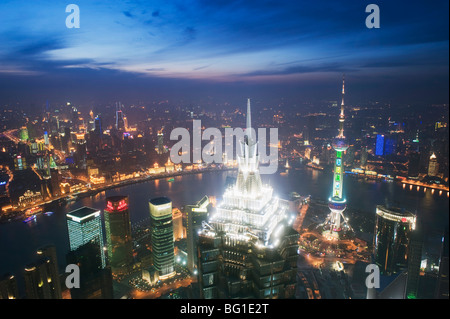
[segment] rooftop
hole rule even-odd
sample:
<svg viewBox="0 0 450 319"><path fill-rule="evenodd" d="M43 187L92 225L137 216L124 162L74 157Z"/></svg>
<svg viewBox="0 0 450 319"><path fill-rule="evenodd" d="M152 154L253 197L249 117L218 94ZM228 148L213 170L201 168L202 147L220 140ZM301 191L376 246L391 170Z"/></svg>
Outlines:
<svg viewBox="0 0 450 319"><path fill-rule="evenodd" d="M83 219L97 213L100 213L100 210L88 207L85 206L75 210L68 213L67 214L68 217L74 217L77 219Z"/></svg>

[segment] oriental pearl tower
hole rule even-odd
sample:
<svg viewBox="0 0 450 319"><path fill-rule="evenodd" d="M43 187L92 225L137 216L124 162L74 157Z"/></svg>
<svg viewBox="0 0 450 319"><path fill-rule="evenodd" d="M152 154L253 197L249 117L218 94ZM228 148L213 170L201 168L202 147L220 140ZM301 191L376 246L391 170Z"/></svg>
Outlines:
<svg viewBox="0 0 450 319"><path fill-rule="evenodd" d="M333 184L332 193L330 197L328 206L330 211L324 223L319 226L323 226L323 235L329 239L339 239L339 235L342 231L351 229L343 213L346 208L346 200L343 195L343 178L344 174L343 159L343 153L347 150L348 146L344 133L344 122L345 120L344 111L345 79L343 76L341 109L339 117L339 134L333 139L332 146L336 153L336 157L334 165Z"/></svg>

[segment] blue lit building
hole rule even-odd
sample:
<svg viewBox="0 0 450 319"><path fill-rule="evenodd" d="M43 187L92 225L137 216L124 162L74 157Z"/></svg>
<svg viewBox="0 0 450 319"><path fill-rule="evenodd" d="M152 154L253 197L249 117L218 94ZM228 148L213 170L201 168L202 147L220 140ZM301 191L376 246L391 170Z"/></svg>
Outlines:
<svg viewBox="0 0 450 319"><path fill-rule="evenodd" d="M94 240L97 240L100 245L100 251L102 262L102 267L106 267L106 258L104 250L104 243L102 227L101 214L100 210L87 207L82 207L66 214L69 238L70 246L70 250L73 251L77 249L81 246Z"/></svg>

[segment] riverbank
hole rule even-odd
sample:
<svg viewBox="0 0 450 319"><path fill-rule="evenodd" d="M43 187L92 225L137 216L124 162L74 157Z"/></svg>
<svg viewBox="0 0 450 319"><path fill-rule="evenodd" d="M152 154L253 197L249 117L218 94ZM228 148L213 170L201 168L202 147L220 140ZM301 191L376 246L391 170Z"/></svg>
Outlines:
<svg viewBox="0 0 450 319"><path fill-rule="evenodd" d="M25 220L28 216L27 211L31 209L39 208L43 208L47 205L63 202L75 201L82 198L95 196L99 193L109 190L135 184L143 183L151 181L177 177L178 176L193 175L211 172L221 172L237 170L237 167L215 167L213 168L208 168L185 171L176 171L169 173L164 173L156 175L151 175L140 178L135 178L117 182L107 185L105 185L90 189L86 191L76 193L66 194L62 196L24 207L22 207L0 215L0 223L4 223L21 220Z"/></svg>

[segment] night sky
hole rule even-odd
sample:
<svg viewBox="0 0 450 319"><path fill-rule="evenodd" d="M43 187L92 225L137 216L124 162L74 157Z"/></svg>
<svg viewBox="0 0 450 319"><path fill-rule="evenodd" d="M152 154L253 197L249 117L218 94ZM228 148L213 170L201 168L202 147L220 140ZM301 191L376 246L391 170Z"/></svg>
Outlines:
<svg viewBox="0 0 450 319"><path fill-rule="evenodd" d="M108 1L76 0L72 2L55 0L27 1L14 1L2 0L0 4L0 105L14 102L43 104L47 100L80 103L121 100L130 103L142 102L158 99L181 99L186 102L199 103L206 98L219 101L238 101L250 97L260 99L294 98L300 101L313 100L339 99L342 74L345 73L347 88L347 102L356 104L374 100L401 103L448 103L449 33L448 0L418 1L345 0L321 1L214 1L210 0L200 1ZM367 29L365 7L371 2L380 7L381 24L379 29ZM80 29L67 29L65 8L71 2L80 7Z"/></svg>

